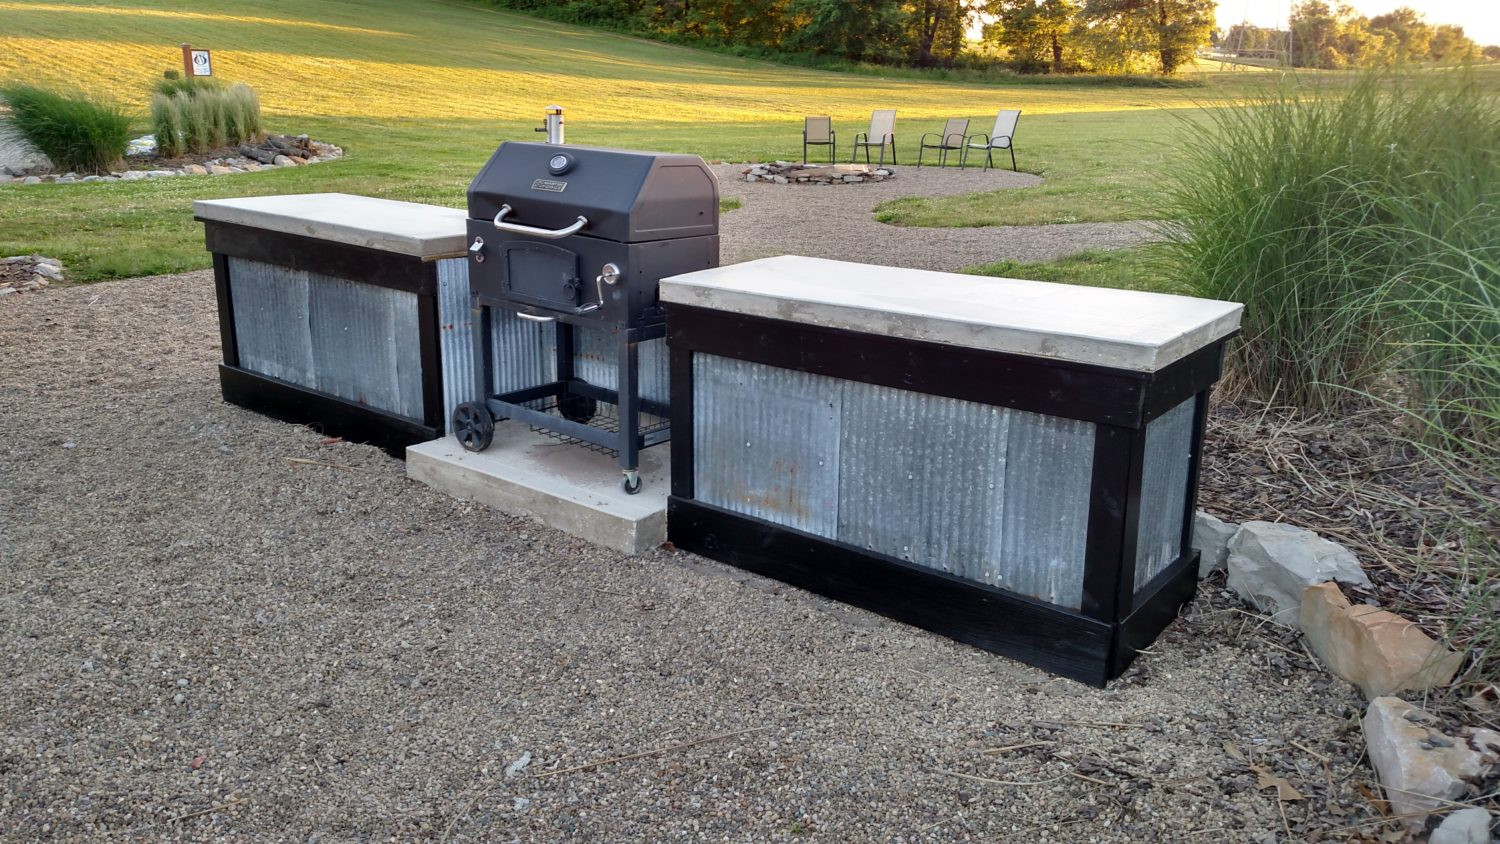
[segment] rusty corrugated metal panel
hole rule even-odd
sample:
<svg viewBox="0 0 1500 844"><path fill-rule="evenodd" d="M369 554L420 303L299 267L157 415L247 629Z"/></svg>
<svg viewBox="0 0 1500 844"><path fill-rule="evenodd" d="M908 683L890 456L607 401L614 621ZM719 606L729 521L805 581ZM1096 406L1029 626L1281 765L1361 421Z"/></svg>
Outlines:
<svg viewBox="0 0 1500 844"><path fill-rule="evenodd" d="M230 258L230 284L235 306L236 337L241 347L241 362L244 367L354 402L413 419L423 418L417 295L412 293L251 261Z"/></svg>
<svg viewBox="0 0 1500 844"><path fill-rule="evenodd" d="M694 413L695 495L699 500L766 521L831 538L837 535L840 449L841 382L825 377L709 355L694 355Z"/></svg>
<svg viewBox="0 0 1500 844"><path fill-rule="evenodd" d="M1181 556L1184 550L1182 539L1183 534L1196 397L1191 397L1147 425L1138 530L1135 581L1137 591Z"/></svg>

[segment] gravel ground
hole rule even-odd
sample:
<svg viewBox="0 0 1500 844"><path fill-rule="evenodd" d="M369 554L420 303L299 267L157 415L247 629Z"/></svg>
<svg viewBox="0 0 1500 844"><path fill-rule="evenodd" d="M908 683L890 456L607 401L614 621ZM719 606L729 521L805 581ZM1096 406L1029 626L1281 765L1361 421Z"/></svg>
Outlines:
<svg viewBox="0 0 1500 844"><path fill-rule="evenodd" d="M674 550L629 559L530 522L453 500L405 478L402 464L372 447L343 443L224 404L216 391L217 338L211 279L204 272L61 288L10 299L0 310L0 608L0 840L158 840L771 841L1268 841L1344 839L1372 813L1355 789L1372 778L1359 759L1358 692L1313 670L1291 635L1236 610L1216 581L1125 677L1100 691ZM1277 805L1274 790L1257 790L1262 773L1287 778L1307 799Z"/></svg>
<svg viewBox="0 0 1500 844"><path fill-rule="evenodd" d="M1137 222L967 228L927 228L894 226L875 221L871 212L880 203L903 196L936 197L1039 185L1044 181L1035 175L1010 171L903 166L894 168L898 177L885 182L830 186L744 182L741 172L746 165L714 165L721 182L721 196L741 199L743 206L724 215L721 227L722 252L725 263L789 254L944 271L951 271L1006 259L1026 261L1050 260L1089 249L1120 248L1153 239L1149 223Z"/></svg>

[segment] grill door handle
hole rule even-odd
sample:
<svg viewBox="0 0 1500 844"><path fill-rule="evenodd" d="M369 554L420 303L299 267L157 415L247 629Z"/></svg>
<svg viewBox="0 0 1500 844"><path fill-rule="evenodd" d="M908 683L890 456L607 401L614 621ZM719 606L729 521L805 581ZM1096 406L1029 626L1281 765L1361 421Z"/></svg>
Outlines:
<svg viewBox="0 0 1500 844"><path fill-rule="evenodd" d="M524 320L542 323L552 322L556 321L556 317L548 316L543 316L528 314L520 312L515 312L516 316Z"/></svg>
<svg viewBox="0 0 1500 844"><path fill-rule="evenodd" d="M549 239L558 239L570 236L583 229L588 223L586 217L579 215L575 222L561 229L546 229L514 223L506 222L502 219L514 210L509 204L502 204L494 220L494 226L499 230L519 234L529 235Z"/></svg>

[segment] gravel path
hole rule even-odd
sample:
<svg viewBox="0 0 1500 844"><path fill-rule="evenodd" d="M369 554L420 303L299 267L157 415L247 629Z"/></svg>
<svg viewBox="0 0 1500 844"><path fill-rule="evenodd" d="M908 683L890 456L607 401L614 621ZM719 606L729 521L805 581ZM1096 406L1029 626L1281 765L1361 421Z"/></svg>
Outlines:
<svg viewBox="0 0 1500 844"><path fill-rule="evenodd" d="M110 840L828 841L1220 841L1310 840L1310 831L1360 823L1371 811L1353 789L1371 776L1358 760L1357 692L1310 669L1295 640L1232 609L1214 585L1123 679L1099 691L674 550L628 559L533 523L453 500L404 478L403 465L371 447L343 443L224 404L218 396L212 283L204 272L64 288L10 297L0 309L0 724L0 840ZM1288 778L1309 799L1278 806L1251 766Z"/></svg>
<svg viewBox="0 0 1500 844"><path fill-rule="evenodd" d="M1043 180L1035 175L1010 171L903 166L896 168L897 178L885 182L829 186L745 182L740 173L746 165L714 165L721 184L721 196L741 199L743 207L723 215L721 227L722 251L725 263L789 254L935 270L952 271L1006 259L1026 261L1050 260L1090 249L1120 248L1153 239L1149 222L1131 222L961 228L927 228L895 226L877 222L871 213L878 204L901 197L937 197L1041 185Z"/></svg>

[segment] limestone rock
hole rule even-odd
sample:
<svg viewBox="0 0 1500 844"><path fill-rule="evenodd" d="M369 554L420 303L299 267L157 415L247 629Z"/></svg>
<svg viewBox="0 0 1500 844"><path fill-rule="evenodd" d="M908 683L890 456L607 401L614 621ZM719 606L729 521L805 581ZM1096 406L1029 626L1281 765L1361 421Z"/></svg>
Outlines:
<svg viewBox="0 0 1500 844"><path fill-rule="evenodd" d="M276 155L273 159L272 163L274 166L281 167L295 166L291 159L285 155Z"/></svg>
<svg viewBox="0 0 1500 844"><path fill-rule="evenodd" d="M23 180L23 184L28 185L33 185L41 183L41 178L36 176L26 176Z"/></svg>
<svg viewBox="0 0 1500 844"><path fill-rule="evenodd" d="M1433 716L1395 697L1379 697L1371 702L1362 721L1369 757L1396 815L1404 815L1411 830L1421 829L1429 812L1465 795L1466 781L1478 778L1486 767L1481 757L1464 742L1445 735L1427 724L1435 723Z"/></svg>
<svg viewBox="0 0 1500 844"><path fill-rule="evenodd" d="M232 169L226 166L214 164L216 165L210 165L208 169L211 174L220 175L233 173Z"/></svg>
<svg viewBox="0 0 1500 844"><path fill-rule="evenodd" d="M1352 606L1336 584L1329 582L1308 587L1301 596L1299 625L1311 649L1332 672L1358 686L1369 700L1404 690L1423 690L1444 685L1450 681L1463 662L1463 655L1447 649L1428 636L1413 623L1385 610L1365 605Z"/></svg>
<svg viewBox="0 0 1500 844"><path fill-rule="evenodd" d="M198 164L189 164L183 167L183 173L189 175L205 175L208 173L208 169Z"/></svg>
<svg viewBox="0 0 1500 844"><path fill-rule="evenodd" d="M34 272L39 275L43 276L50 280L61 280L63 276L62 270L59 266L46 262L38 261L34 268Z"/></svg>
<svg viewBox="0 0 1500 844"><path fill-rule="evenodd" d="M1476 806L1449 814L1434 831L1429 840L1429 844L1490 844L1491 815L1487 810Z"/></svg>
<svg viewBox="0 0 1500 844"><path fill-rule="evenodd" d="M126 181L134 181L148 178L147 171L131 170L121 173L120 179Z"/></svg>
<svg viewBox="0 0 1500 844"><path fill-rule="evenodd" d="M1238 528L1235 524L1225 522L1200 509L1195 515L1192 539L1192 547L1200 553L1199 578L1205 578L1212 572L1224 569L1228 555L1229 542Z"/></svg>
<svg viewBox="0 0 1500 844"><path fill-rule="evenodd" d="M1368 587L1369 581L1355 556L1343 547L1320 537L1312 531L1284 524L1256 521L1243 523L1229 542L1227 560L1228 584L1231 589L1263 611L1272 613L1276 620L1288 624L1296 622L1302 591L1309 586L1329 580Z"/></svg>

